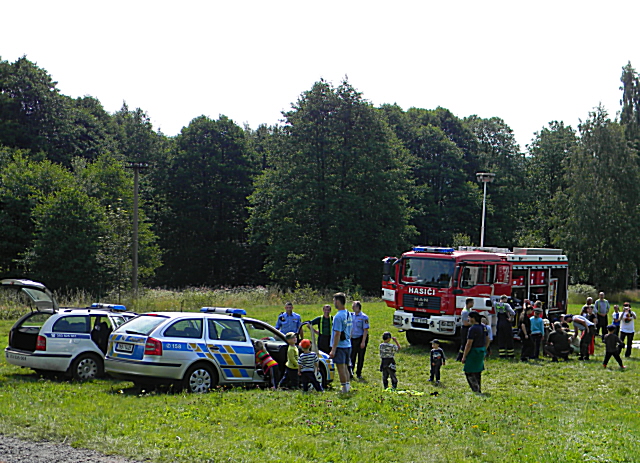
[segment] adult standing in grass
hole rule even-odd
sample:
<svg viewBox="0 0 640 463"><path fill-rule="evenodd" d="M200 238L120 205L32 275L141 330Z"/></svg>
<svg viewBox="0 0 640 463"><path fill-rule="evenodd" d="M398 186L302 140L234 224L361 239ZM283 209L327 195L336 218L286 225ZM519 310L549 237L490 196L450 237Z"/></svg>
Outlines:
<svg viewBox="0 0 640 463"><path fill-rule="evenodd" d="M318 348L325 353L329 354L331 350L331 339L333 318L330 314L332 309L331 305L327 304L323 306L323 315L315 318L310 321L311 328L318 336ZM317 330L312 327L317 326Z"/></svg>
<svg viewBox="0 0 640 463"><path fill-rule="evenodd" d="M487 333L485 328L481 323L481 317L479 313L473 311L469 313L469 319L471 324L468 331L468 335L462 358L462 362L464 365L463 370L472 392L481 393L481 375L484 368L484 361L486 353L487 337Z"/></svg>
<svg viewBox="0 0 640 463"><path fill-rule="evenodd" d="M519 334L522 345L521 350L521 361L526 362L532 357L533 353L533 341L531 338L531 321L530 319L533 308L530 304L529 306L525 306L524 311L520 319Z"/></svg>
<svg viewBox="0 0 640 463"><path fill-rule="evenodd" d="M632 310L629 302L625 302L623 308L621 319L620 328L620 340L624 343L626 339L626 348L625 357L627 358L631 357L632 347L632 343L634 336L634 323L636 318L636 314Z"/></svg>
<svg viewBox="0 0 640 463"><path fill-rule="evenodd" d="M462 361L463 353L467 340L468 331L471 325L469 318L469 314L474 304L474 299L469 297L465 301L465 308L461 312L461 332L460 347L458 355L456 361Z"/></svg>
<svg viewBox="0 0 640 463"><path fill-rule="evenodd" d="M595 332L595 324L591 322L583 316L569 314L565 316L565 321L573 323L575 334L577 337L581 332L580 341L580 353L579 360L589 360L589 346Z"/></svg>
<svg viewBox="0 0 640 463"><path fill-rule="evenodd" d="M346 301L346 297L344 293L339 292L334 295L333 301L338 313L334 317L333 322L330 357L336 366L341 384L341 392L346 393L350 391L349 372L349 368L351 345L351 333L352 321L350 316L345 307Z"/></svg>
<svg viewBox="0 0 640 463"><path fill-rule="evenodd" d="M543 310L540 305L536 302L534 308L534 315L530 319L530 337L532 341L533 345L533 350L531 358L539 359L540 350L544 333L544 323L541 317Z"/></svg>
<svg viewBox="0 0 640 463"><path fill-rule="evenodd" d="M497 333L496 333L500 358L514 357L514 346L512 326L512 321L515 316L515 312L507 301L508 301L508 297L504 295L500 297L500 301L495 304L495 311L497 315Z"/></svg>
<svg viewBox="0 0 640 463"><path fill-rule="evenodd" d="M351 371L350 378L352 379L355 372L358 379L362 381L362 371L368 342L369 326L369 318L362 310L362 305L360 301L354 301L352 305L353 312L351 312L352 321L351 342Z"/></svg>
<svg viewBox="0 0 640 463"><path fill-rule="evenodd" d="M287 333L292 332L296 333L296 335L301 337L302 333L301 332L302 323L300 315L293 311L293 303L288 301L285 305L284 310L278 317L275 328L283 333Z"/></svg>
<svg viewBox="0 0 640 463"><path fill-rule="evenodd" d="M603 342L604 342L604 339L608 332L608 313L610 309L610 303L603 297L605 296L604 292L599 292L599 298L595 302L594 306L597 319L596 331L596 335L600 334Z"/></svg>

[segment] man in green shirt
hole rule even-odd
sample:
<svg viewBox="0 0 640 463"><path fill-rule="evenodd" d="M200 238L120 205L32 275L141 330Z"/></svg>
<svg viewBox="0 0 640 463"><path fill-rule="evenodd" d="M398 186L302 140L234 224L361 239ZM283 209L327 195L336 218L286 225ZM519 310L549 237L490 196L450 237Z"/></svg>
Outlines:
<svg viewBox="0 0 640 463"><path fill-rule="evenodd" d="M325 353L329 354L331 350L330 342L332 333L332 326L333 318L330 314L332 309L331 305L323 305L323 315L315 318L310 322L314 331L318 336L318 348ZM317 330L312 326L318 326Z"/></svg>

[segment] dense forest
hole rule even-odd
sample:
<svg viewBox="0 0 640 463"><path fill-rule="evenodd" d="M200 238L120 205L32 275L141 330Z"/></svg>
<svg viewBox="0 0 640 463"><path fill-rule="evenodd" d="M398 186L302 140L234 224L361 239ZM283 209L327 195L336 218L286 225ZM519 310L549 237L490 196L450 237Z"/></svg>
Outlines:
<svg viewBox="0 0 640 463"><path fill-rule="evenodd" d="M284 115L281 126L242 127L226 117L196 117L173 138L154 130L145 110L126 106L110 115L94 97L72 98L61 94L49 73L24 57L12 63L0 60L0 277L26 277L42 281L55 290L82 289L96 293L130 290L132 269L133 170L127 168L130 162L149 163L140 175L139 277L142 285L176 288L191 286L231 286L275 283L285 287L360 288L375 293L379 287L382 257L400 254L412 244L453 245L479 244L483 186L476 181L476 172L494 172L495 180L488 188L485 246L561 247L569 255L573 282L586 282L607 290L625 289L634 284L639 260L640 150L640 78L630 63L622 68L620 114L612 118L603 107L596 107L575 129L558 120L545 124L522 153L507 123L498 117L457 117L445 108L405 110L393 103L375 107L346 80L337 85L321 80L305 91Z"/></svg>

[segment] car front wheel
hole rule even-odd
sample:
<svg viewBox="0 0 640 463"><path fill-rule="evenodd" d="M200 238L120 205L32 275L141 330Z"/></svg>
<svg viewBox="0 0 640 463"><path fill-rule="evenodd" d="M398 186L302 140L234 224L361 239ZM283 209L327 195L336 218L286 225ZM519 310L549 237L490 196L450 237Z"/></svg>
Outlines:
<svg viewBox="0 0 640 463"><path fill-rule="evenodd" d="M188 369L183 381L183 388L192 393L202 393L207 392L217 385L217 376L210 365L203 364L196 364Z"/></svg>

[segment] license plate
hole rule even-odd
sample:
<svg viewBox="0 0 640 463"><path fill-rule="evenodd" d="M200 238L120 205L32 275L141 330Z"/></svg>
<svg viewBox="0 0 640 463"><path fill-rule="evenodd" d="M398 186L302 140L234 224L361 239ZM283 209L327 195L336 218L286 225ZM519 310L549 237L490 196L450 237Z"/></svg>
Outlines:
<svg viewBox="0 0 640 463"><path fill-rule="evenodd" d="M413 320L414 323L428 324L429 323L429 319L427 318L418 317L414 317Z"/></svg>
<svg viewBox="0 0 640 463"><path fill-rule="evenodd" d="M133 344L121 343L116 343L116 351L122 352L126 352L130 353L134 351L134 346Z"/></svg>
<svg viewBox="0 0 640 463"><path fill-rule="evenodd" d="M16 360L22 361L26 361L26 356L14 354L8 353L7 356L9 358Z"/></svg>

